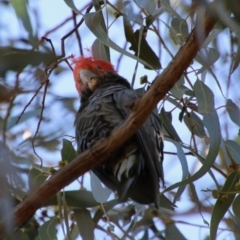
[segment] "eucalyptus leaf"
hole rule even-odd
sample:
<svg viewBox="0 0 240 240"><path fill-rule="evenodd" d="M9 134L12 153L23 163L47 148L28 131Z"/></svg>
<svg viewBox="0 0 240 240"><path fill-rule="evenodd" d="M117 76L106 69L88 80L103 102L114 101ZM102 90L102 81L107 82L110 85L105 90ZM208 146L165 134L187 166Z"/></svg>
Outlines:
<svg viewBox="0 0 240 240"><path fill-rule="evenodd" d="M92 192L85 190L75 190L71 191L65 191L64 194L65 194L66 202L69 207L77 208L81 208L94 207L99 205L99 204L94 198ZM57 205L57 199L56 195L53 197L45 203L44 202L44 206L52 206Z"/></svg>
<svg viewBox="0 0 240 240"><path fill-rule="evenodd" d="M188 178L190 174L189 172L187 160L184 152L179 143L175 141L172 141L170 140L175 146L177 149L177 153L179 160L181 164L182 170L182 180L184 180ZM185 189L186 185L183 185L179 187L173 201L174 203L178 200Z"/></svg>
<svg viewBox="0 0 240 240"><path fill-rule="evenodd" d="M197 136L202 138L206 136L205 129L204 131L204 126L202 121L194 112L190 112L190 113L185 115L184 117L184 121L186 125L190 131L192 133L196 135Z"/></svg>
<svg viewBox="0 0 240 240"><path fill-rule="evenodd" d="M106 46L100 41L98 40L100 39L95 39L95 40L92 45L91 50L93 58L99 60L110 61L109 56L109 55L106 51Z"/></svg>
<svg viewBox="0 0 240 240"><path fill-rule="evenodd" d="M90 212L86 209L83 208L79 209L74 209L74 214L77 224L79 231L83 240L94 240L94 231L93 220L92 220Z"/></svg>
<svg viewBox="0 0 240 240"><path fill-rule="evenodd" d="M72 144L72 142L66 139L63 139L63 145L61 151L62 161L67 161L68 163L75 159L77 156L78 155Z"/></svg>
<svg viewBox="0 0 240 240"><path fill-rule="evenodd" d="M57 235L56 237L57 232L56 227L58 223L58 220L56 218L52 218L52 219L47 221L40 226L39 229L39 237L38 235L39 240L52 240L57 239Z"/></svg>
<svg viewBox="0 0 240 240"><path fill-rule="evenodd" d="M197 99L198 105L198 112L201 113L213 113L214 107L214 95L210 88L201 81L199 80L198 79L195 83L193 88Z"/></svg>
<svg viewBox="0 0 240 240"><path fill-rule="evenodd" d="M26 31L28 32L30 41L31 42L33 43L33 30L32 26L28 12L27 5L28 1L26 0L12 0L10 1L14 9L17 16L22 23Z"/></svg>
<svg viewBox="0 0 240 240"><path fill-rule="evenodd" d="M192 183L189 184L190 188L191 195L194 201L198 207L198 210L202 218L204 223L209 226L209 224L204 218L202 212L202 205L198 197L198 195L194 184Z"/></svg>
<svg viewBox="0 0 240 240"><path fill-rule="evenodd" d="M227 147L228 152L233 160L238 164L240 164L240 146L236 141L228 140L225 143L226 149Z"/></svg>
<svg viewBox="0 0 240 240"><path fill-rule="evenodd" d="M104 211L103 211L102 207L97 209L97 210L94 215L93 220L93 221L95 224L98 223L99 220L103 217L105 213L106 212L107 212L111 209L113 209L113 207L119 203L117 199L113 199L115 200L111 200L105 203L103 203L103 206L105 210L105 212Z"/></svg>
<svg viewBox="0 0 240 240"><path fill-rule="evenodd" d="M25 67L29 65L33 66L37 66L41 64L42 63L46 65L48 65L54 61L55 57L53 53L51 52L44 52L31 50L15 48L11 47L0 47L0 77L4 77L8 70L17 71L22 71Z"/></svg>
<svg viewBox="0 0 240 240"><path fill-rule="evenodd" d="M94 197L97 202L102 203L106 202L110 195L111 195L112 191L109 189L105 187L103 187L101 182L97 176L91 171L91 186L92 192Z"/></svg>
<svg viewBox="0 0 240 240"><path fill-rule="evenodd" d="M171 201L162 193L161 192L159 199L159 204L160 208L164 208L169 210L174 211L176 207L176 205Z"/></svg>
<svg viewBox="0 0 240 240"><path fill-rule="evenodd" d="M187 240L177 227L173 222L170 222L170 223L166 225L165 234L166 239L183 240Z"/></svg>
<svg viewBox="0 0 240 240"><path fill-rule="evenodd" d="M188 30L188 26L186 20L181 20L178 18L173 18L171 22L171 30L175 38L181 39L180 40L180 42L183 43L187 37L189 33Z"/></svg>
<svg viewBox="0 0 240 240"><path fill-rule="evenodd" d="M175 11L170 3L170 0L161 0L161 3L166 10L171 14L181 20L183 20L179 14Z"/></svg>
<svg viewBox="0 0 240 240"><path fill-rule="evenodd" d="M124 16L123 21L124 31L126 39L131 45L129 49L134 51L135 52L135 56L139 56L139 58L147 62L151 67L149 68L148 65L146 65L144 66L148 69L159 69L161 68L161 63L160 65L159 59L152 49L149 45L145 38L141 33L141 29L139 29L135 31L134 32L130 23L129 23L125 17ZM140 55L139 52L139 47L140 49Z"/></svg>
<svg viewBox="0 0 240 240"><path fill-rule="evenodd" d="M35 168L32 168L29 173L29 189L32 190L33 190L39 186L44 182L45 182L48 177L48 174L45 173Z"/></svg>
<svg viewBox="0 0 240 240"><path fill-rule="evenodd" d="M238 68L240 61L240 45L238 41L238 47L236 55L234 60L234 64L232 66L231 73L232 73Z"/></svg>
<svg viewBox="0 0 240 240"><path fill-rule="evenodd" d="M239 181L239 172L237 171L233 171L228 177L226 181L218 198L214 206L211 218L210 229L210 236L212 240L215 240L218 228L218 226L225 214L228 210L234 199L236 194L231 193L231 192L236 191L235 186Z"/></svg>
<svg viewBox="0 0 240 240"><path fill-rule="evenodd" d="M98 39L105 45L109 47L110 47L116 51L133 59L138 61L144 65L149 66L147 67L151 68L153 67L146 62L130 53L125 50L112 41L103 29L101 24L102 20L101 16L99 12L92 12L94 13L89 13L84 15L84 19L87 26Z"/></svg>
<svg viewBox="0 0 240 240"><path fill-rule="evenodd" d="M81 15L83 14L78 10L73 1L74 0L64 0L64 1L69 8L73 10L77 13Z"/></svg>
<svg viewBox="0 0 240 240"><path fill-rule="evenodd" d="M204 162L201 168L194 174L187 179L180 182L174 184L169 187L168 187L162 192L166 192L176 188L195 181L200 178L207 173L214 163L217 156L220 148L221 138L221 132L219 120L216 111L215 111L211 114L203 114L203 121L204 125L207 129L210 137L210 145L208 153Z"/></svg>
<svg viewBox="0 0 240 240"><path fill-rule="evenodd" d="M161 119L164 127L167 132L172 138L178 142L181 142L181 140L172 124L169 118L169 115L170 117L171 113L166 113L164 108L162 108L160 114Z"/></svg>
<svg viewBox="0 0 240 240"><path fill-rule="evenodd" d="M231 162L231 161L228 155L225 143L222 138L221 143L221 148L223 155L225 161L228 166L230 166Z"/></svg>
<svg viewBox="0 0 240 240"><path fill-rule="evenodd" d="M238 194L234 200L232 205L233 213L234 213L237 218L238 216L239 222L240 220L240 207L239 209L240 203L240 194Z"/></svg>
<svg viewBox="0 0 240 240"><path fill-rule="evenodd" d="M240 110L238 106L230 99L227 100L226 109L231 120L240 127Z"/></svg>

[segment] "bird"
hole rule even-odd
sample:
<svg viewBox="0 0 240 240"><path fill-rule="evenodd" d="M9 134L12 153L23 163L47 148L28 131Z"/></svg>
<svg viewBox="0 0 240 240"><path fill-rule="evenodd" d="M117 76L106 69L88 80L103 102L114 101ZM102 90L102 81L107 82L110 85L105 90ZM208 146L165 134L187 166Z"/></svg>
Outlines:
<svg viewBox="0 0 240 240"><path fill-rule="evenodd" d="M130 105L140 97L137 94L126 79L118 74L111 63L103 60L95 59L91 56L83 57L73 58L73 72L76 88L80 97L80 107L76 114L75 123L75 128L77 149L78 155L91 147L102 138L108 138L112 131L124 122L131 111ZM125 202L129 200L145 205L154 204L155 208L159 208L159 194L160 182L164 183L163 160L163 147L164 147L161 121L156 114L152 113L145 122L130 139L125 142L119 149L111 153L109 158L105 161L92 169L95 175L100 179L103 184L117 194L119 202Z"/></svg>

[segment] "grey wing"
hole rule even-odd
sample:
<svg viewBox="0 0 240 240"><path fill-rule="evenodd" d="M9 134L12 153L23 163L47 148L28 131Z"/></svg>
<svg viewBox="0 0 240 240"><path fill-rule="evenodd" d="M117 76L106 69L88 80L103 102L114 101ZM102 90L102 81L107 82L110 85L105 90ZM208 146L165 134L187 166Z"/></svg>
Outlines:
<svg viewBox="0 0 240 240"><path fill-rule="evenodd" d="M92 99L86 107L79 111L75 120L76 130L76 139L78 146L78 153L82 152L94 145L100 139L108 137L113 129L122 123L125 117L123 115L116 106L113 96L115 92L108 89L112 94L107 94L103 92ZM120 201L124 201L129 197L128 192L129 188L135 180L133 173L138 171L133 164L137 161L138 149L136 142L130 140L117 151L110 154L111 156L101 165L94 168L93 171L105 185L114 191L117 191Z"/></svg>
<svg viewBox="0 0 240 240"><path fill-rule="evenodd" d="M150 201L154 202L157 207L159 203L158 192L159 194L159 180L161 179L164 185L164 179L162 163L163 161L163 143L162 126L160 120L156 115L152 113L143 125L139 129L136 133L136 137L138 144L139 149L141 153L140 159L141 163L141 173L139 177L139 189L136 184L135 190L132 194L131 198L139 202L142 200L146 202ZM135 101L138 97L136 93L131 89L127 89L127 90L115 93L114 96L117 108L123 113L121 114L125 117L130 113L130 109L127 107L130 103ZM143 199L137 200L143 196L139 196L139 191L144 191L145 197L147 199Z"/></svg>
<svg viewBox="0 0 240 240"><path fill-rule="evenodd" d="M158 198L159 188L159 178L163 179L162 161L163 157L162 153L163 143L161 135L161 124L158 118L152 114L134 136L125 143L118 152L113 153L106 163L93 169L94 173L98 176L103 183L111 189L118 192L119 199L123 201L130 198L139 203L146 204L154 203L158 208L159 202ZM129 107L138 97L136 93L131 89L123 88L116 90L115 87L111 94L103 93L95 96L89 104L78 113L75 121L76 127L76 135L78 146L78 152L80 153L86 150L103 137L107 137L115 127L121 124L131 111Z"/></svg>
<svg viewBox="0 0 240 240"><path fill-rule="evenodd" d="M115 106L113 105L111 96L107 96L105 97L99 97L96 101L92 101L84 108L79 110L77 114L75 122L76 128L76 139L78 147L78 153L82 152L94 145L97 141L110 135L111 131L123 121L123 117L117 110Z"/></svg>

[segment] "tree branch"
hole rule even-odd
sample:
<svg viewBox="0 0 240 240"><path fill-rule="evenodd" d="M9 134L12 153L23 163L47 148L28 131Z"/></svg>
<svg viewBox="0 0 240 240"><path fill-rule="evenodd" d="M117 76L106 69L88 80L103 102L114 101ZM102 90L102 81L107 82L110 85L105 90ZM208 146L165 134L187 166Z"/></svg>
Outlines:
<svg viewBox="0 0 240 240"><path fill-rule="evenodd" d="M216 22L208 12L206 15L202 17L203 21L202 26L205 31L205 36L198 37L197 33L194 29L189 36L184 45L179 51L174 59L170 62L168 66L157 79L147 93L140 99L136 101L131 113L124 123L115 130L112 133L109 138L101 140L91 148L80 155L74 160L63 168L53 174L53 176L32 192L15 208L12 214L14 227L19 227L32 217L35 212L48 200L63 188L85 173L101 163L110 156L111 152L120 147L126 140L132 136L145 121L157 104L176 83L185 69L189 66L197 53L201 45L199 39L204 40L208 35ZM4 225L4 218L0 223L0 239L3 239L5 234Z"/></svg>

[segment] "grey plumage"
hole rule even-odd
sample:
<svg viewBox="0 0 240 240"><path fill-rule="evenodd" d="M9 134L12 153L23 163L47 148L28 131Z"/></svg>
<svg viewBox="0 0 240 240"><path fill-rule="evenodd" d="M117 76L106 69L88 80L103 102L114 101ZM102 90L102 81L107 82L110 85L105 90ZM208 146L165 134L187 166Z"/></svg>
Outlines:
<svg viewBox="0 0 240 240"><path fill-rule="evenodd" d="M158 117L152 113L141 128L126 143L122 145L120 149L112 153L109 158L102 164L94 168L93 171L107 187L118 193L118 197L120 201L125 201L129 198L139 203L144 204L154 203L157 208L159 205L159 181L164 181L162 165L163 157L163 140L161 123ZM102 138L108 137L113 130L123 122L132 110L127 106L135 101L138 97L125 79L113 72L109 72L98 78L99 83L97 89L93 92L87 90L82 93L81 104L80 108L76 116L75 124L76 128L76 138L79 154L89 148Z"/></svg>

